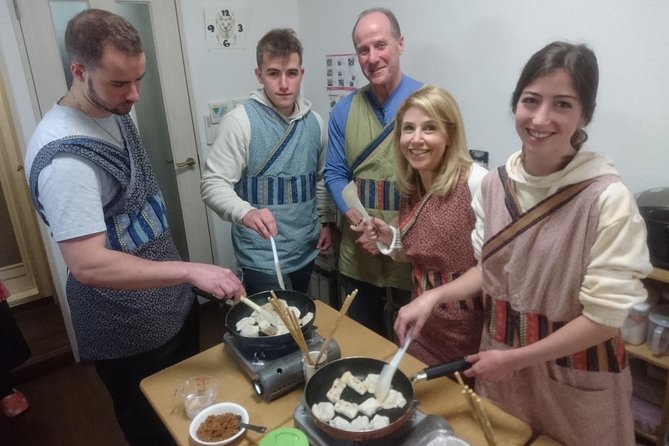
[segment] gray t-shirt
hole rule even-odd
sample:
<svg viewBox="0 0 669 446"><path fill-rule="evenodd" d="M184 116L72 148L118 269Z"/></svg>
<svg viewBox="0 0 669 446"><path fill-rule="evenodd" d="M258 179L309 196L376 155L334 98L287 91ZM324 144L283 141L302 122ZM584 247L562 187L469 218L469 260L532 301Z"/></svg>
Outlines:
<svg viewBox="0 0 669 446"><path fill-rule="evenodd" d="M39 177L40 202L48 218L52 236L56 242L107 231L102 210L119 192L120 186L105 170L90 161L76 155L63 153L55 156L51 164L44 168ZM33 160L41 148L50 142L70 135L82 135L101 139L117 146L122 139L121 132L113 115L103 119L94 119L74 109L56 104L43 118L32 137L28 146L25 162L25 174L29 178Z"/></svg>

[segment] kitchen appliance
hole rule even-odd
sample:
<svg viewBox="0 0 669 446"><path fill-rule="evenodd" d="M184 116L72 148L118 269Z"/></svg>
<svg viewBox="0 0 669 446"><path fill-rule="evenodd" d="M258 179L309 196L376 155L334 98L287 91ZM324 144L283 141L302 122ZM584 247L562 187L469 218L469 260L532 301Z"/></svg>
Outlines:
<svg viewBox="0 0 669 446"><path fill-rule="evenodd" d="M654 355L665 355L669 354L669 305L658 305L648 314L648 330L646 342L649 348Z"/></svg>
<svg viewBox="0 0 669 446"><path fill-rule="evenodd" d="M279 397L299 386L304 385L305 381L302 363L302 352L288 343L280 344L269 347L258 347L240 342L240 338L233 336L229 331L223 335L223 341L229 351L245 373L251 380L254 391L266 401L270 401ZM310 351L319 351L324 340L314 329L310 329L304 334ZM325 352L329 360L340 359L341 353L338 345L334 339L329 342Z"/></svg>
<svg viewBox="0 0 669 446"><path fill-rule="evenodd" d="M651 263L656 267L669 269L669 187L645 190L636 196L637 203L641 215L646 223L647 233L647 241L650 254Z"/></svg>
<svg viewBox="0 0 669 446"><path fill-rule="evenodd" d="M296 427L306 434L312 446L349 446L353 444L369 446L384 446L388 445L403 446L416 446L432 444L448 444L445 439L453 439L457 438L448 422L442 417L431 415L427 415L415 409L405 424L399 429L380 439L352 443L351 441L335 438L317 427L311 415L304 405L299 404L294 413L294 422ZM466 444L464 441L456 444Z"/></svg>

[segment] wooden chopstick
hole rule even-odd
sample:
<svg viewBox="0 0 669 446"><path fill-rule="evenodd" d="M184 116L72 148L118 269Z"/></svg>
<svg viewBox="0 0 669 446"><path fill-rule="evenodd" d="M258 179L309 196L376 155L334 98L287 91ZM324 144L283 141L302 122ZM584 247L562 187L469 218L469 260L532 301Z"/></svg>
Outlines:
<svg viewBox="0 0 669 446"><path fill-rule="evenodd" d="M496 440L495 440L491 422L479 396L477 395L475 400L479 411L480 417L482 419L484 430L484 434L488 442L489 446L496 446Z"/></svg>
<svg viewBox="0 0 669 446"><path fill-rule="evenodd" d="M481 398L471 389L465 384L460 375L459 372L455 372L456 379L463 388L462 392L470 408L470 410L475 420L482 430L489 446L496 446L496 440L495 440L491 422L483 406Z"/></svg>
<svg viewBox="0 0 669 446"><path fill-rule="evenodd" d="M286 326L289 332L306 358L307 364L312 366L313 364L309 350L299 323L294 313L284 306L273 291L271 291L269 300L277 313Z"/></svg>
<svg viewBox="0 0 669 446"><path fill-rule="evenodd" d="M341 308L338 316L333 326L325 339L322 344L316 359L316 364L318 364L328 345L341 322L343 318L347 313L350 307L358 292L358 289L355 289L351 294L347 296Z"/></svg>

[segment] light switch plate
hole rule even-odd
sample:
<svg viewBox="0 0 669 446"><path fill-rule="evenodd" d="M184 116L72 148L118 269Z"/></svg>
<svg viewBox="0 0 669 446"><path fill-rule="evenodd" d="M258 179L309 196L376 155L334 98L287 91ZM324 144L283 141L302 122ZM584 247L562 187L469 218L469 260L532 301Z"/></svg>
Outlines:
<svg viewBox="0 0 669 446"><path fill-rule="evenodd" d="M228 112L229 106L228 101L213 101L208 103L210 120L211 120L212 124L218 124L223 115Z"/></svg>
<svg viewBox="0 0 669 446"><path fill-rule="evenodd" d="M218 124L213 124L211 120L211 116L209 114L205 114L204 117L205 126L206 142L209 145L213 145L216 137Z"/></svg>

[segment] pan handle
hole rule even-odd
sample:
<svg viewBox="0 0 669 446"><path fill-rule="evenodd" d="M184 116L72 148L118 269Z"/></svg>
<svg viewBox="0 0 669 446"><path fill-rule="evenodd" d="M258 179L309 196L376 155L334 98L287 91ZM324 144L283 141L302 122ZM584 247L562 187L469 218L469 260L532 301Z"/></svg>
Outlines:
<svg viewBox="0 0 669 446"><path fill-rule="evenodd" d="M465 359L461 359L429 367L413 375L411 378L412 383L424 381L445 376L468 369L472 365Z"/></svg>
<svg viewBox="0 0 669 446"><path fill-rule="evenodd" d="M210 293L198 288L199 287L192 286L191 289L196 295L216 302L222 302L230 306L234 306L234 302L230 299L220 299Z"/></svg>

